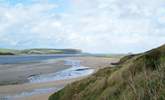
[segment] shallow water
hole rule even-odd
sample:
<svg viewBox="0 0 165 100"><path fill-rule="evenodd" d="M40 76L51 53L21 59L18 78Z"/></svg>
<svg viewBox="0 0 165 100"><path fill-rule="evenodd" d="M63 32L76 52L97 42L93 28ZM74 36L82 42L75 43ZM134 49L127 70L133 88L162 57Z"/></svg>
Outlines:
<svg viewBox="0 0 165 100"><path fill-rule="evenodd" d="M53 55L21 55L17 56L17 55L12 56L14 55L10 56L0 56L0 64L15 64L22 63L35 62L39 62L44 60L55 59L60 58L69 57L84 56L81 54L53 54L55 55L51 54Z"/></svg>

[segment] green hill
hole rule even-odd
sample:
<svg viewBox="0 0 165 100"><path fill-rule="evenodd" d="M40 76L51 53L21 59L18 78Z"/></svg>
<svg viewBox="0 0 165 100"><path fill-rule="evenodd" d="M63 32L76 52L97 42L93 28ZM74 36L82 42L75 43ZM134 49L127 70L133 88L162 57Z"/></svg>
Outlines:
<svg viewBox="0 0 165 100"><path fill-rule="evenodd" d="M0 55L22 55L37 54L76 54L81 53L81 50L75 49L48 49L42 48L44 49L40 48L42 49L29 49L21 50L7 49L0 49Z"/></svg>
<svg viewBox="0 0 165 100"><path fill-rule="evenodd" d="M19 51L20 50L8 49L0 49L0 55L14 55L18 53Z"/></svg>
<svg viewBox="0 0 165 100"><path fill-rule="evenodd" d="M87 78L73 83L68 85L63 89L56 93L55 93L51 96L50 96L49 100L165 100L165 45L147 52L135 55L131 55L124 57L117 63L116 67L112 68L105 68L100 70L96 73Z"/></svg>

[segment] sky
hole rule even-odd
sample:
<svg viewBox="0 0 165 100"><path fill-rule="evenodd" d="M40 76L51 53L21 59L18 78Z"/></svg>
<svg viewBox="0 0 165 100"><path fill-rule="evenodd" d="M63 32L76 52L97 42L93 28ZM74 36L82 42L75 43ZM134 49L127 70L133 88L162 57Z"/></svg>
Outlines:
<svg viewBox="0 0 165 100"><path fill-rule="evenodd" d="M0 0L0 48L12 48L16 49L35 48L72 48L81 49L85 52L100 53L118 53L143 52L150 49L161 45L165 43L165 0Z"/></svg>

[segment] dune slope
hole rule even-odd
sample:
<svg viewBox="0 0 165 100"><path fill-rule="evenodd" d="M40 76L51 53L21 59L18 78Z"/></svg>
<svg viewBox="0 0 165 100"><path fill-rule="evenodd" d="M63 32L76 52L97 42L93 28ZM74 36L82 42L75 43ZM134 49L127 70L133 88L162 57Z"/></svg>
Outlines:
<svg viewBox="0 0 165 100"><path fill-rule="evenodd" d="M117 63L116 67L112 68L108 67L100 70L98 72L91 76L87 78L73 83L68 85L63 89L56 93L50 96L49 100L165 100L165 45L147 52L135 55L132 55L124 57Z"/></svg>

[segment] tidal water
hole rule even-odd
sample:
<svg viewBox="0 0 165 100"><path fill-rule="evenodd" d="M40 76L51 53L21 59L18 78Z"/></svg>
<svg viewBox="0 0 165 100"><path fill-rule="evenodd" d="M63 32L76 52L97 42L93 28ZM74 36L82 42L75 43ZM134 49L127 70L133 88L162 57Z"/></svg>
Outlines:
<svg viewBox="0 0 165 100"><path fill-rule="evenodd" d="M81 54L53 54L51 55L17 55L19 56L15 55L13 56L14 55L10 56L0 56L0 64L15 64L22 63L35 62L39 62L44 60L55 59L60 58L71 57L84 56Z"/></svg>

